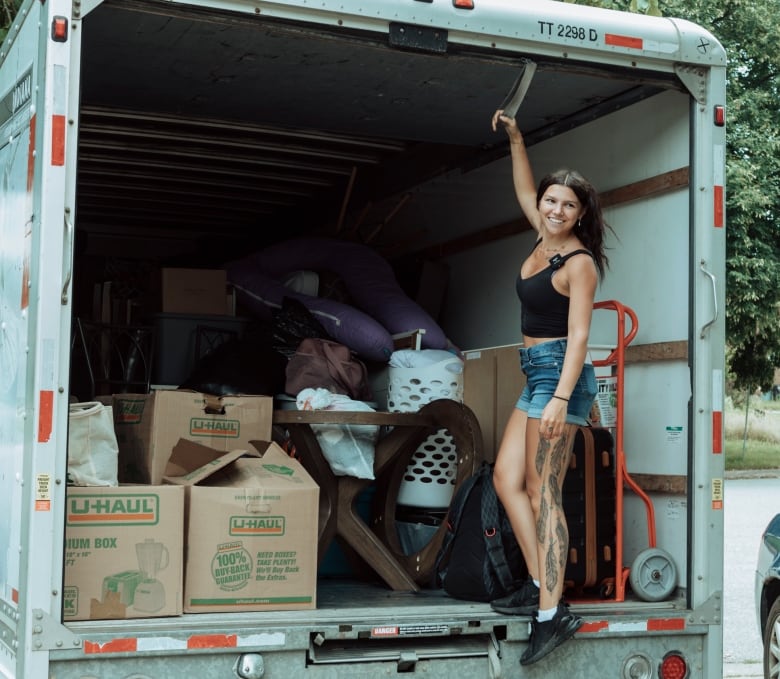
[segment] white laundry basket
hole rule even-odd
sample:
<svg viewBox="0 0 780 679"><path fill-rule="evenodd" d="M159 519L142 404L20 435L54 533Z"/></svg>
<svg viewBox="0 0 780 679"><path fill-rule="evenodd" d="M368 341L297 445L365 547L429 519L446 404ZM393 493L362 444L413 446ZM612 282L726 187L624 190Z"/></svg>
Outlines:
<svg viewBox="0 0 780 679"><path fill-rule="evenodd" d="M399 487L398 504L426 508L445 508L449 506L453 494L457 469L457 452L451 436L446 429L441 429L427 437L414 453ZM446 398L463 402L463 375L461 358L453 357L425 367L413 368L390 367L388 373L388 410L392 412L416 412L424 405L435 400Z"/></svg>

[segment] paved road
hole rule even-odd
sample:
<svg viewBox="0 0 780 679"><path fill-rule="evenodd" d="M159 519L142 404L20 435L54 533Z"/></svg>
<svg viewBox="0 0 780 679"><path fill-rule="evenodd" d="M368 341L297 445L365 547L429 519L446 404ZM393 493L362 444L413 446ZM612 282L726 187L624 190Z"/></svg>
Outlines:
<svg viewBox="0 0 780 679"><path fill-rule="evenodd" d="M754 589L755 566L758 547L763 530L771 518L780 511L780 478L735 478L730 474L725 483L724 521L725 525L724 586L724 678L741 679L763 677L763 650L755 616Z"/></svg>

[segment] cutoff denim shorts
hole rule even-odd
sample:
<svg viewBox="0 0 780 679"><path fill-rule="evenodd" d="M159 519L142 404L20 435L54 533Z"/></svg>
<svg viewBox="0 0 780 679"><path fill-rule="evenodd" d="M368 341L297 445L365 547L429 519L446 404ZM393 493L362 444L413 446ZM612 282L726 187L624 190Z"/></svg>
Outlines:
<svg viewBox="0 0 780 679"><path fill-rule="evenodd" d="M540 419L544 408L551 399L557 387L561 374L567 343L566 339L558 339L532 346L519 348L521 368L527 378L527 383L516 405L517 408L527 412L529 418ZM592 405L597 393L597 385L593 364L585 363L568 403L566 422L587 427Z"/></svg>

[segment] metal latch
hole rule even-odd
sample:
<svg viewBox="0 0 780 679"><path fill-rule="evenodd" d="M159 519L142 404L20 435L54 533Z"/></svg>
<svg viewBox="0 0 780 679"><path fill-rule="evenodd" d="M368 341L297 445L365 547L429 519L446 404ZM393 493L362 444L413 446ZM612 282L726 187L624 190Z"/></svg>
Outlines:
<svg viewBox="0 0 780 679"><path fill-rule="evenodd" d="M501 106L498 108L503 109L504 115L510 118L515 118L528 90L536 70L536 63L531 60L525 60L523 69Z"/></svg>

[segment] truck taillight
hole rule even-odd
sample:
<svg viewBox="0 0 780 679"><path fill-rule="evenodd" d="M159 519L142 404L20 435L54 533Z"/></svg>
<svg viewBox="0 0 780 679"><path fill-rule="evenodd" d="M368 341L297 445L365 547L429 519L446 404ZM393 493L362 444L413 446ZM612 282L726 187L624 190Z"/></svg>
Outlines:
<svg viewBox="0 0 780 679"><path fill-rule="evenodd" d="M51 37L54 42L66 42L68 35L68 21L67 17L57 16L52 20L51 31Z"/></svg>
<svg viewBox="0 0 780 679"><path fill-rule="evenodd" d="M719 127L725 126L725 106L721 105L716 105L713 112L714 118L714 124Z"/></svg>
<svg viewBox="0 0 780 679"><path fill-rule="evenodd" d="M663 659L659 668L659 679L685 679L689 676L687 663L682 655L678 652L673 651L666 654Z"/></svg>
<svg viewBox="0 0 780 679"><path fill-rule="evenodd" d="M474 9L474 0L453 0L453 6L460 9L470 9L468 10Z"/></svg>

